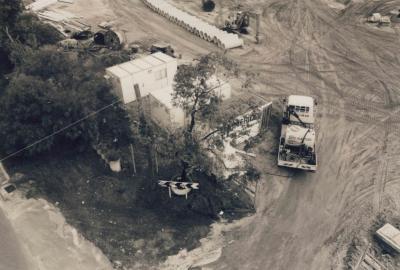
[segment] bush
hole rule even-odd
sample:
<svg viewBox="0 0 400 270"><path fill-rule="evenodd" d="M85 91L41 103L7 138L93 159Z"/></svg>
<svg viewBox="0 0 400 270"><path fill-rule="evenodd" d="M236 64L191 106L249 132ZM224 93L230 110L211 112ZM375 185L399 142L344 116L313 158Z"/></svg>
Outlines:
<svg viewBox="0 0 400 270"><path fill-rule="evenodd" d="M211 0L207 0L203 2L203 11L208 12L209 12L213 11L215 7L215 3Z"/></svg>
<svg viewBox="0 0 400 270"><path fill-rule="evenodd" d="M0 134L4 139L1 147L4 152L10 153L29 145L53 133L57 132L56 136L51 136L30 148L25 154L33 155L48 151L55 147L67 144L81 146L90 144L94 145L100 142L113 146L126 145L131 139L129 119L124 110L118 105L118 98L111 93L111 87L101 75L96 73L88 66L73 54L59 52L53 47L48 47L37 51L33 51L23 59L24 65L16 68L20 71L12 79L5 92L0 99ZM57 131L72 125L62 132Z"/></svg>

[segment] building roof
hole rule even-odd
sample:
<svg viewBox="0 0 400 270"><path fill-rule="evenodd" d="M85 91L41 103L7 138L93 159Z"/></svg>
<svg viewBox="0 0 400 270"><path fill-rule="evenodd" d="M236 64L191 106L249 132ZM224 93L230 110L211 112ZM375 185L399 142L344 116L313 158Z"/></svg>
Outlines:
<svg viewBox="0 0 400 270"><path fill-rule="evenodd" d="M123 69L129 73L131 74L141 71L141 69L133 64L131 63L133 62L128 62L121 64L117 67L119 67Z"/></svg>
<svg viewBox="0 0 400 270"><path fill-rule="evenodd" d="M120 78L125 77L130 75L131 74L124 69L119 66L113 66L106 69L106 70L111 73L115 76Z"/></svg>
<svg viewBox="0 0 400 270"><path fill-rule="evenodd" d="M123 77L134 74L138 72L146 70L171 62L176 61L176 59L161 52L158 52L139 58L120 64L105 69L110 73L117 77Z"/></svg>
<svg viewBox="0 0 400 270"><path fill-rule="evenodd" d="M168 55L161 52L157 52L150 55L152 56L166 63L172 62L177 60L176 59Z"/></svg>
<svg viewBox="0 0 400 270"><path fill-rule="evenodd" d="M149 94L151 95L161 103L167 107L168 109L172 109L174 106L172 101L173 97L172 98L173 91L172 86L169 86L152 92Z"/></svg>

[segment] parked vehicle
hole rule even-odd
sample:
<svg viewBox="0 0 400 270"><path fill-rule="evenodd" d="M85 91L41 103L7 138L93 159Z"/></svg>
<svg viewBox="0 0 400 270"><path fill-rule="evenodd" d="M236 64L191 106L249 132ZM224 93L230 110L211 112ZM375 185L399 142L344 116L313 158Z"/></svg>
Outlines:
<svg viewBox="0 0 400 270"><path fill-rule="evenodd" d="M283 114L281 132L278 155L278 166L294 168L311 171L316 171L317 167L317 157L315 147L316 136L314 127L315 109L315 103L312 97L305 96L291 95L284 102Z"/></svg>

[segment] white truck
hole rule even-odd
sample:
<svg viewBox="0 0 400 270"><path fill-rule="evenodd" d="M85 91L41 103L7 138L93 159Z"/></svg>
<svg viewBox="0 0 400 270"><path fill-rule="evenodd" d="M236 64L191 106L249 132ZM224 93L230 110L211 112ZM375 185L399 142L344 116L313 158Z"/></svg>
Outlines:
<svg viewBox="0 0 400 270"><path fill-rule="evenodd" d="M314 128L315 102L312 97L295 95L290 95L284 102L283 115L278 155L278 166L294 168L310 171L316 171L317 165L317 158L315 148L316 137Z"/></svg>

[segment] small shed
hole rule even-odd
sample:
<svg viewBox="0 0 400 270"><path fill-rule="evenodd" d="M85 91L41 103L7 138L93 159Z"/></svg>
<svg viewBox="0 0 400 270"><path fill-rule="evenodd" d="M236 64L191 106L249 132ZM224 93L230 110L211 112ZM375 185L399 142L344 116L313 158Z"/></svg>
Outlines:
<svg viewBox="0 0 400 270"><path fill-rule="evenodd" d="M126 104L134 101L138 98L147 96L150 93L167 87L172 86L177 67L177 60L174 58L160 52L158 52L153 54L127 62L107 68L106 73L111 80L117 95Z"/></svg>
<svg viewBox="0 0 400 270"><path fill-rule="evenodd" d="M161 127L171 131L171 130L184 127L186 123L186 115L185 111L181 108L173 105L172 99L172 95L173 91L171 86L152 92L149 96L150 110L150 114L151 118L155 123Z"/></svg>
<svg viewBox="0 0 400 270"><path fill-rule="evenodd" d="M151 119L158 125L161 127L171 131L172 130L178 128L183 128L189 121L188 116L182 108L173 105L173 86L167 86L167 87L151 92L149 96L150 112ZM216 77L212 77L207 83L210 88L223 100L229 99L231 96L231 86L226 82L222 80L217 79Z"/></svg>

